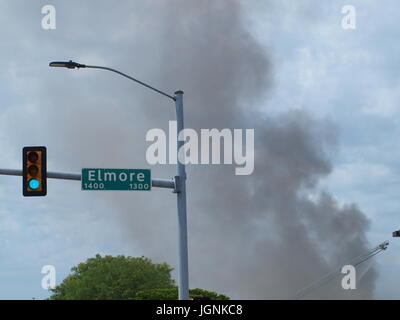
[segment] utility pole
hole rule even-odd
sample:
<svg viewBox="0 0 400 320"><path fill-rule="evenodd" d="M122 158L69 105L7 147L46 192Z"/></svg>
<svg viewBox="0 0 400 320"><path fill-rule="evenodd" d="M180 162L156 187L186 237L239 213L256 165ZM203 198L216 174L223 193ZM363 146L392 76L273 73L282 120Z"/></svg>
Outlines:
<svg viewBox="0 0 400 320"><path fill-rule="evenodd" d="M189 298L188 275L188 250L187 227L186 202L186 178L185 163L182 163L179 158L179 151L185 142L179 139L179 134L184 128L183 101L183 91L177 91L175 94L176 116L177 120L177 174L179 174L175 177L178 186L177 195L178 221L179 225L179 277L179 296L181 300L186 300ZM183 151L183 157L186 155Z"/></svg>

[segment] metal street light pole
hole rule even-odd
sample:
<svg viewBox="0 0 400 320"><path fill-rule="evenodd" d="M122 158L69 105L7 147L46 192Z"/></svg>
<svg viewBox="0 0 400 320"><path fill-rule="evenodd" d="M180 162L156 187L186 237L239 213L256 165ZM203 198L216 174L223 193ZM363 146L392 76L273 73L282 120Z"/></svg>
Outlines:
<svg viewBox="0 0 400 320"><path fill-rule="evenodd" d="M177 175L175 179L177 183L177 206L178 210L179 238L179 279L178 277L179 285L178 289L180 299L185 300L189 299L188 274L188 250L187 227L186 200L186 175L184 159L186 152L182 152L183 159L179 160L179 151L185 142L179 139L179 134L184 128L183 99L183 91L177 91L175 94L175 100L177 124Z"/></svg>
<svg viewBox="0 0 400 320"><path fill-rule="evenodd" d="M189 297L188 260L187 218L186 207L186 176L184 158L186 153L182 152L181 162L179 159L179 149L183 146L184 142L179 139L179 134L184 128L183 101L183 91L176 91L174 97L153 87L145 83L114 69L106 67L86 65L77 63L70 60L69 62L51 62L48 66L55 67L63 67L71 69L80 68L90 68L101 69L114 72L140 84L150 89L171 99L175 102L177 125L177 176L175 176L175 187L174 191L177 195L178 223L179 258L178 277L179 300L187 300Z"/></svg>

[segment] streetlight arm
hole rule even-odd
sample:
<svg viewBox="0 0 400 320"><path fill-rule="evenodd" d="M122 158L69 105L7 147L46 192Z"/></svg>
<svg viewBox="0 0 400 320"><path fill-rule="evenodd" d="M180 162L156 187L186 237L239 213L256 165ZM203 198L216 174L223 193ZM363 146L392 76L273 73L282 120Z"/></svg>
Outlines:
<svg viewBox="0 0 400 320"><path fill-rule="evenodd" d="M69 69L90 68L101 69L111 71L121 75L146 87L171 99L175 101L177 99L176 98L151 86L145 83L125 74L117 70L111 68L100 66L87 65L83 64L77 63L71 60L67 61L58 61L50 62L49 65L51 67L64 67Z"/></svg>
<svg viewBox="0 0 400 320"><path fill-rule="evenodd" d="M153 87L141 81L136 79L117 70L111 68L99 66L85 65L86 68L90 68L101 69L111 71L121 75L142 85L148 88L165 96L175 101L175 97L172 96Z"/></svg>

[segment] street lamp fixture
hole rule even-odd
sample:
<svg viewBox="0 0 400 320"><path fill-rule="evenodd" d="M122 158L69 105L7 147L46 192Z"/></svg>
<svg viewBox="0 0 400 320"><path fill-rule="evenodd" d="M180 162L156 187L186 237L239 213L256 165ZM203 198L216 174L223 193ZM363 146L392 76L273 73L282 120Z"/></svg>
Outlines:
<svg viewBox="0 0 400 320"><path fill-rule="evenodd" d="M86 65L81 64L74 62L71 60L67 62L60 61L52 62L48 65L51 67L64 67L69 69L82 68L86 68Z"/></svg>

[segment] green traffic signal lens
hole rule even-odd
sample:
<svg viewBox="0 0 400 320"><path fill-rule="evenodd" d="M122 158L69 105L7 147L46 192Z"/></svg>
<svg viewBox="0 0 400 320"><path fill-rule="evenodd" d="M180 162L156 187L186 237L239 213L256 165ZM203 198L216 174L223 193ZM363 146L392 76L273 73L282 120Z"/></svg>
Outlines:
<svg viewBox="0 0 400 320"><path fill-rule="evenodd" d="M28 171L29 175L33 176L33 177L37 176L39 172L39 168L35 165L32 165L28 167Z"/></svg>
<svg viewBox="0 0 400 320"><path fill-rule="evenodd" d="M47 196L47 151L45 146L27 146L22 148L22 193L24 197L32 197Z"/></svg>
<svg viewBox="0 0 400 320"><path fill-rule="evenodd" d="M31 152L29 152L27 156L27 157L29 161L34 163L35 162L39 159L39 156L37 152L33 151Z"/></svg>
<svg viewBox="0 0 400 320"><path fill-rule="evenodd" d="M30 181L29 179L29 188L33 190L35 190L39 188L40 184L39 180L35 179L31 179Z"/></svg>

